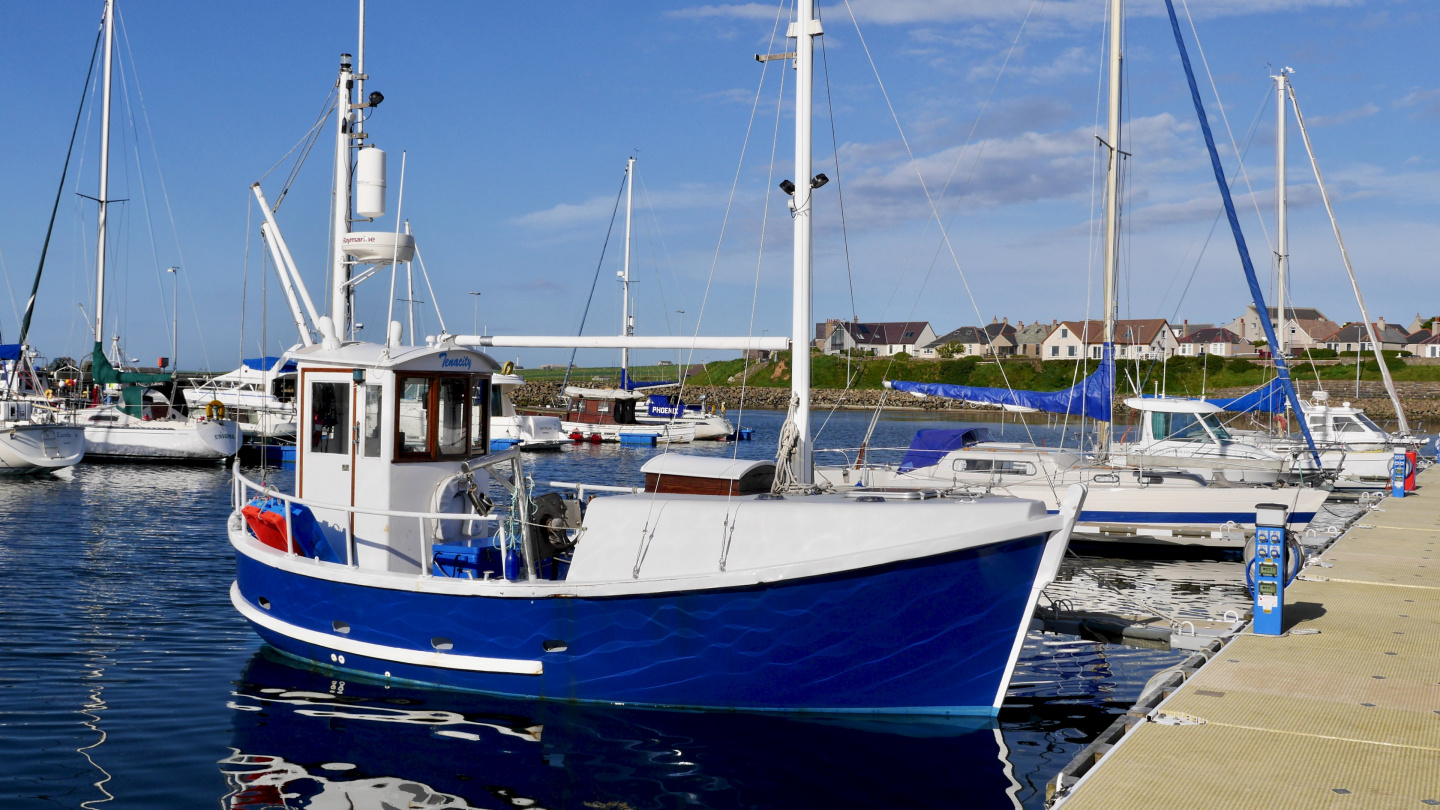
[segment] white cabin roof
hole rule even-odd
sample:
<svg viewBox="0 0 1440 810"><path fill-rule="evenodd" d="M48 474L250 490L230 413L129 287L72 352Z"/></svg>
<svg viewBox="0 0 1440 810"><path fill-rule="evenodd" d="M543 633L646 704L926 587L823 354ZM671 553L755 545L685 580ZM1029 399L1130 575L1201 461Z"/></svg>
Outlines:
<svg viewBox="0 0 1440 810"><path fill-rule="evenodd" d="M1147 412L1200 414L1223 413L1223 408L1202 400L1194 399L1161 397L1151 398L1127 398L1124 404L1135 410Z"/></svg>
<svg viewBox="0 0 1440 810"><path fill-rule="evenodd" d="M599 400L635 400L644 399L646 395L637 391L629 391L618 389L595 389L567 386L563 391L565 396Z"/></svg>
<svg viewBox="0 0 1440 810"><path fill-rule="evenodd" d="M775 466L774 462L769 460L752 460L707 456L700 456L677 453L666 453L650 459L641 468L642 473L705 478L737 481L758 468Z"/></svg>
<svg viewBox="0 0 1440 810"><path fill-rule="evenodd" d="M467 372L493 372L499 370L499 364L487 354L453 345L447 341L436 345L390 347L387 355L384 345L365 342L346 342L336 349L326 349L320 344L296 349L289 354L299 364L311 366L331 366L344 369L355 368Z"/></svg>

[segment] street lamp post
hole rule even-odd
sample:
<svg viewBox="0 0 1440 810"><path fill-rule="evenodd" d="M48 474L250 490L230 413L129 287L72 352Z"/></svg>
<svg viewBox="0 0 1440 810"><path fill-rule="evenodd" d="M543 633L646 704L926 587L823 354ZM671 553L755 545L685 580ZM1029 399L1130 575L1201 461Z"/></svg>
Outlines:
<svg viewBox="0 0 1440 810"><path fill-rule="evenodd" d="M681 355L682 350L677 348L677 379L683 382L684 378L683 370L678 368L682 364ZM684 310L675 310L679 317L679 335L683 338L685 334L683 323Z"/></svg>
<svg viewBox="0 0 1440 810"><path fill-rule="evenodd" d="M173 274L172 311L172 350L170 358L172 373L178 370L177 356L178 352L178 275L180 268L176 266L170 266L165 272Z"/></svg>
<svg viewBox="0 0 1440 810"><path fill-rule="evenodd" d="M474 296L474 313L472 327L472 332L475 334L479 334L478 329L478 307L479 297L483 294L478 291L469 291L469 295Z"/></svg>

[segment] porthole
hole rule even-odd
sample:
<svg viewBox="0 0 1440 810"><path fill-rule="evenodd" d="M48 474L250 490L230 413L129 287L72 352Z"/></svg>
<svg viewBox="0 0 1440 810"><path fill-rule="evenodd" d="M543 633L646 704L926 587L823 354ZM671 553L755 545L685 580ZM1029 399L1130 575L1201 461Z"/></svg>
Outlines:
<svg viewBox="0 0 1440 810"><path fill-rule="evenodd" d="M350 633L351 627L347 622L336 620L332 622L333 630L338 633L345 634Z"/></svg>
<svg viewBox="0 0 1440 810"><path fill-rule="evenodd" d="M565 652L568 648L568 643L562 640L547 640L542 643L543 650L548 653Z"/></svg>
<svg viewBox="0 0 1440 810"><path fill-rule="evenodd" d="M262 596L257 599L258 605L263 609L270 610L271 606L271 601Z"/></svg>
<svg viewBox="0 0 1440 810"><path fill-rule="evenodd" d="M435 637L431 639L431 646L437 651L447 651L453 649L453 643L450 639L443 637Z"/></svg>

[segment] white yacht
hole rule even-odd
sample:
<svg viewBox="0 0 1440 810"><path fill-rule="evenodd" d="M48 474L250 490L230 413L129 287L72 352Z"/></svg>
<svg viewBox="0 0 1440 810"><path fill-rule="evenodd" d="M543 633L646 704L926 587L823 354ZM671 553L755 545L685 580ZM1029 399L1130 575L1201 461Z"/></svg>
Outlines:
<svg viewBox="0 0 1440 810"><path fill-rule="evenodd" d="M294 402L296 381L295 363L287 358L265 357L244 360L239 368L182 390L185 402L191 412L205 411L210 414L224 417L236 422L244 436L294 442L297 422ZM218 403L223 409L211 404Z"/></svg>
<svg viewBox="0 0 1440 810"><path fill-rule="evenodd" d="M545 415L521 415L516 410L509 394L523 385L524 381L519 375L500 373L491 376L489 415L489 444L492 449L501 450L517 446L524 450L539 450L556 449L573 442L562 428L560 417ZM476 421L482 417L483 410L476 407L472 413ZM471 428L478 436L480 425Z"/></svg>
<svg viewBox="0 0 1440 810"><path fill-rule="evenodd" d="M100 92L102 96L97 204L98 216L94 310L94 343L91 355L91 376L95 385L114 392L119 401L79 410L75 418L85 429L86 454L93 459L144 461L216 461L236 455L242 439L238 425L215 414L189 417L177 412L164 392L143 386L173 382L173 375L118 371L104 353L107 247L108 182L109 178L113 49L107 41ZM114 4L106 4L106 31L110 30Z"/></svg>
<svg viewBox="0 0 1440 810"><path fill-rule="evenodd" d="M79 410L76 414L77 423L83 426L87 457L93 460L157 462L214 462L230 458L239 452L242 436L235 421L201 415L184 416L159 390L134 387L122 389L122 395L134 400L133 392L143 394L139 402L122 401Z"/></svg>
<svg viewBox="0 0 1440 810"><path fill-rule="evenodd" d="M52 472L74 466L84 457L86 448L84 430L74 424L61 421L61 417L38 410L35 401L7 398L0 400L0 475L19 475Z"/></svg>
<svg viewBox="0 0 1440 810"><path fill-rule="evenodd" d="M1137 397L1124 400L1126 405L1140 414L1139 424L1128 429L1116 443L1114 454L1125 458L1128 466L1186 470L1208 480L1220 479L1229 483L1274 484L1293 468L1295 447L1287 454L1263 447L1245 437L1238 438L1230 433L1220 419L1223 408L1203 400L1166 397ZM1128 441L1130 430L1138 434Z"/></svg>
<svg viewBox="0 0 1440 810"><path fill-rule="evenodd" d="M44 399L43 395L33 389L39 382L30 363L29 354L23 344L0 345L0 372L4 373L0 386L0 475L20 475L50 472L74 466L82 459L85 449L83 429L75 425L69 413L59 409L58 404Z"/></svg>
<svg viewBox="0 0 1440 810"><path fill-rule="evenodd" d="M1253 524L1257 503L1286 503L1290 528L1304 530L1330 494L1325 490L1306 487L1281 488L1213 482L1209 477L1168 469L1147 469L1097 464L1079 451L991 440L987 428L920 430L900 464L866 463L860 467L817 466L816 477L842 491L929 491L952 495L997 494L1043 501L1051 512L1058 512L1068 486L1085 483L1089 490L1076 531L1078 539L1124 543L1241 549Z"/></svg>
<svg viewBox="0 0 1440 810"><path fill-rule="evenodd" d="M642 424L637 417L637 403L646 397L642 392L619 389L595 389L567 386L563 392L566 399L566 412L562 420L562 429L573 441L604 442L618 442L628 444L672 444L693 442L697 436L695 424L679 420L654 421Z"/></svg>
<svg viewBox="0 0 1440 810"><path fill-rule="evenodd" d="M696 441L724 441L736 436L735 426L703 398L697 404L683 401L680 393L670 394L647 393L644 399L637 402L636 419L640 424L657 424L680 423L694 426ZM649 392L660 386L653 386L638 390Z"/></svg>
<svg viewBox="0 0 1440 810"><path fill-rule="evenodd" d="M1389 485L1394 453L1415 450L1424 443L1423 439L1393 436L1375 423L1360 409L1347 402L1332 406L1327 391L1314 391L1310 399L1301 403L1305 419L1318 449L1321 468L1334 476L1336 488L1383 488ZM1272 448L1278 453L1296 453L1298 468L1302 473L1314 474L1316 470L1314 457L1305 450L1304 440L1292 435L1273 436L1257 433L1254 440Z"/></svg>

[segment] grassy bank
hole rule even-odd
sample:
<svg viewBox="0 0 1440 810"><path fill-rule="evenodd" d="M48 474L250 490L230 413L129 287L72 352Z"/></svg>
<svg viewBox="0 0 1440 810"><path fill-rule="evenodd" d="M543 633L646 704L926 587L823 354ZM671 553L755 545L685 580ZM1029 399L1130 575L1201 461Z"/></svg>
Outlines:
<svg viewBox="0 0 1440 810"><path fill-rule="evenodd" d="M1096 369L1098 361L1042 361L1016 358L999 362L970 358L946 360L920 360L900 358L856 358L847 363L844 357L811 355L812 384L813 388L846 388L847 372L854 380L851 388L878 389L885 379L978 386L1005 387L1041 391L1063 390ZM1173 357L1167 363L1122 361L1118 364L1118 390L1131 390L1137 385L1150 392L1160 383L1167 394L1192 395L1221 388L1257 387L1273 376L1273 370L1244 359L1206 358ZM712 362L690 382L704 385L737 386L745 378L752 387L789 387L791 375L790 356L786 353L767 363L749 363L748 372L744 360ZM1357 370L1353 361L1342 360L1337 364L1312 366L1302 360L1293 363L1293 377L1302 385L1317 378L1328 381L1355 380ZM1440 381L1440 365L1406 365L1401 358L1386 361L1396 381ZM1380 380L1379 365L1372 359L1361 364L1360 380Z"/></svg>

